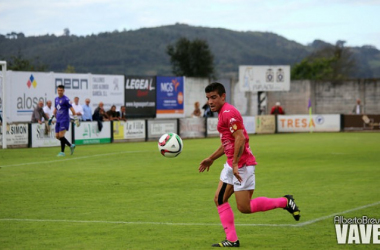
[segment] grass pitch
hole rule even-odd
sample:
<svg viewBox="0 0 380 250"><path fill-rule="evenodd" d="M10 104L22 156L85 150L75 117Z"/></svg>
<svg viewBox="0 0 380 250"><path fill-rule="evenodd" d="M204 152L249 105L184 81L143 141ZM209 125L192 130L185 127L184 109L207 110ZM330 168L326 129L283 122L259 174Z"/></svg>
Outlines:
<svg viewBox="0 0 380 250"><path fill-rule="evenodd" d="M12 149L0 150L0 249L210 249L211 244L223 240L225 236L213 200L214 194L225 157L216 160L208 173L198 173L199 162L219 147L219 138L184 140L184 151L175 159L164 158L158 151L156 142L120 143L97 145L78 146L72 157L66 147L66 157L57 158L58 148ZM349 249L355 247L373 249L380 245L338 245L333 222L333 214L349 217L359 217L364 216L380 219L380 152L379 147L380 133L303 133L298 134L250 135L250 144L259 164L256 168L256 188L254 196L280 197L286 194L293 194L301 211L301 220L297 223L289 213L281 209L246 215L236 209L235 198L231 197L230 203L235 213L235 222L242 249Z"/></svg>

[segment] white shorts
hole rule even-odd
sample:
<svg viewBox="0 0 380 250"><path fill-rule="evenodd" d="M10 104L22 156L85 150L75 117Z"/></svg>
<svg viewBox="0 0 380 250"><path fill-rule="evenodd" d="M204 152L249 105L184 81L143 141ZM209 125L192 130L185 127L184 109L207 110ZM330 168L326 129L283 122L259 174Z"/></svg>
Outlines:
<svg viewBox="0 0 380 250"><path fill-rule="evenodd" d="M234 186L234 191L250 190L254 190L255 188L255 166L245 166L241 168L239 168L239 173L243 180L241 184L233 174L233 168L228 165L230 164L226 163L225 164L223 169L221 172L220 176L220 180L223 182Z"/></svg>

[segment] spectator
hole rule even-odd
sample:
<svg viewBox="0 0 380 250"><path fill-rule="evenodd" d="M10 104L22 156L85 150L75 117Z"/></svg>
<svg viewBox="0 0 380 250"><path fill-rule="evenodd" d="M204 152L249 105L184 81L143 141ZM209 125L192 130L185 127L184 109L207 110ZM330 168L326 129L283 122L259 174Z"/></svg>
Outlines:
<svg viewBox="0 0 380 250"><path fill-rule="evenodd" d="M95 110L93 115L92 118L93 121L97 121L98 125L98 130L101 131L103 126L102 123L102 122L107 120L108 117L105 112L103 108L104 104L103 102L100 102Z"/></svg>
<svg viewBox="0 0 380 250"><path fill-rule="evenodd" d="M43 123L43 119L44 117L47 121L49 118L44 112L43 109L43 105L44 105L43 101L39 101L37 105L32 114L31 121L33 123L39 122L37 123L41 124Z"/></svg>
<svg viewBox="0 0 380 250"><path fill-rule="evenodd" d="M72 107L73 107L76 113L78 119L80 120L84 119L82 117L84 110L83 112L83 108L82 105L79 105L79 97L74 97L74 103L72 103ZM73 119L73 116L70 110L70 118Z"/></svg>
<svg viewBox="0 0 380 250"><path fill-rule="evenodd" d="M270 115L271 114L277 115L279 114L284 115L285 113L284 109L281 107L280 102L276 102L275 106L272 107Z"/></svg>
<svg viewBox="0 0 380 250"><path fill-rule="evenodd" d="M117 112L116 111L116 106L114 105L112 105L110 111L109 109L106 113L109 119L109 120L113 121L114 120L119 120L119 117Z"/></svg>
<svg viewBox="0 0 380 250"><path fill-rule="evenodd" d="M104 108L101 108L100 113L102 115L103 119L103 121L109 121L110 119L108 115L105 111Z"/></svg>
<svg viewBox="0 0 380 250"><path fill-rule="evenodd" d="M43 107L44 114L45 113L48 117L49 120L50 118L53 114L52 104L51 100L49 100L46 102L46 106Z"/></svg>
<svg viewBox="0 0 380 250"><path fill-rule="evenodd" d="M214 115L210 108L209 104L206 102L206 104L201 108L204 110L204 114L203 117L213 117Z"/></svg>
<svg viewBox="0 0 380 250"><path fill-rule="evenodd" d="M82 118L83 121L92 121L92 110L90 106L90 100L88 97L85 101L85 103L82 107L83 111Z"/></svg>
<svg viewBox="0 0 380 250"><path fill-rule="evenodd" d="M118 111L117 114L117 115L120 121L121 120L126 121L126 108L125 106L121 106L120 109L119 113Z"/></svg>
<svg viewBox="0 0 380 250"><path fill-rule="evenodd" d="M363 111L363 106L361 104L361 100L359 99L356 100L356 105L354 107L352 111L353 114L361 114L365 113Z"/></svg>
<svg viewBox="0 0 380 250"><path fill-rule="evenodd" d="M196 117L194 118L199 117L201 117L200 103L198 101L194 103L194 110L191 116L192 117Z"/></svg>
<svg viewBox="0 0 380 250"><path fill-rule="evenodd" d="M103 114L104 116L104 112L103 107L104 106L103 102L100 102L98 105L98 106L95 110L92 116L92 120L95 121L103 121L104 119Z"/></svg>

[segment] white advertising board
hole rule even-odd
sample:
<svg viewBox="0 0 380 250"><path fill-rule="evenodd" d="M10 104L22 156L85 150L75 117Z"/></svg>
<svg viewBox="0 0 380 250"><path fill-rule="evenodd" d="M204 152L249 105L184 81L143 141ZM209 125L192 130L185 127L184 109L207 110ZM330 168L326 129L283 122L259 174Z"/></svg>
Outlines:
<svg viewBox="0 0 380 250"><path fill-rule="evenodd" d="M219 133L217 129L218 119L219 118L207 118L207 137L214 136L219 136Z"/></svg>
<svg viewBox="0 0 380 250"><path fill-rule="evenodd" d="M243 119L243 123L246 130L248 134L254 134L256 132L255 117L253 116L244 116L242 117Z"/></svg>
<svg viewBox="0 0 380 250"><path fill-rule="evenodd" d="M99 131L98 124L97 122L82 122L80 126L78 127L74 126L75 132L75 144L78 145L89 144L110 143L111 141L111 123L108 121L104 121L106 122L102 122L102 127L101 131Z"/></svg>
<svg viewBox="0 0 380 250"><path fill-rule="evenodd" d="M32 113L37 104L41 99L45 104L47 100L53 100L55 96L54 92L53 75L52 73L24 72L18 72L8 71L6 80L7 82L7 87L6 91L10 97L10 106L7 107L7 113L9 114L10 120L9 122L30 122Z"/></svg>
<svg viewBox="0 0 380 250"><path fill-rule="evenodd" d="M280 132L311 132L309 131L316 132L340 132L340 126L341 122L340 115L336 114L336 115L311 115L311 119L309 115L278 115L277 120L277 131Z"/></svg>
<svg viewBox="0 0 380 250"><path fill-rule="evenodd" d="M56 87L59 85L65 85L65 94L72 102L75 97L79 97L79 104L83 105L86 98L90 98L93 113L99 102L103 102L105 111L108 111L112 105L116 105L118 111L124 102L124 76L120 75L103 75L79 74L30 72L19 72L7 71L7 79L6 77L7 86L6 90L7 94L7 107L6 112L9 118L8 122L30 122L32 113L37 104L41 100L45 102L50 99L54 104L54 100L57 95ZM0 110L3 104L0 99Z"/></svg>
<svg viewBox="0 0 380 250"><path fill-rule="evenodd" d="M214 136L218 136L219 134L218 130L217 129L218 122L218 118L207 118L207 136L209 137ZM255 121L255 117L253 116L244 116L243 119L243 123L246 130L248 134L254 134L256 129Z"/></svg>
<svg viewBox="0 0 380 250"><path fill-rule="evenodd" d="M280 65L278 66L239 66L239 82L240 90L245 92L250 91L254 92L263 91L290 91L290 65Z"/></svg>
<svg viewBox="0 0 380 250"><path fill-rule="evenodd" d="M180 122L180 136L183 138L201 138L205 137L205 118L183 118L179 120Z"/></svg>
<svg viewBox="0 0 380 250"><path fill-rule="evenodd" d="M68 97L72 103L75 97L79 97L79 104L83 105L86 98L91 98L91 74L76 74L58 73L54 73L54 92L55 98L57 95L57 86L64 85L65 89L64 95ZM53 104L54 106L54 101Z"/></svg>
<svg viewBox="0 0 380 250"><path fill-rule="evenodd" d="M118 75L92 75L92 84L91 103L93 111L98 106L99 102L103 102L105 111L108 111L112 105L116 105L116 110L120 110L120 106L124 106L124 97L125 93L124 88L124 76ZM84 104L84 99L82 100L83 104Z"/></svg>
<svg viewBox="0 0 380 250"><path fill-rule="evenodd" d="M125 139L145 139L146 135L146 133L145 120L130 120L125 122L124 135Z"/></svg>
<svg viewBox="0 0 380 250"><path fill-rule="evenodd" d="M0 74L0 115L2 115L2 111L3 99L2 101L3 95L2 96L3 91L3 77L1 73Z"/></svg>
<svg viewBox="0 0 380 250"><path fill-rule="evenodd" d="M51 128L49 133L45 134L45 124L33 123L31 125L31 141L32 139L31 145L33 148L36 147L47 147L60 146L60 141L55 138L55 125L51 125ZM71 129L70 127L70 130L66 132L65 137L69 142L72 142Z"/></svg>
<svg viewBox="0 0 380 250"><path fill-rule="evenodd" d="M148 138L151 139L156 138L160 138L163 134L168 133L173 133L173 132L178 134L177 128L178 124L176 119L164 119L160 120L148 120Z"/></svg>
<svg viewBox="0 0 380 250"><path fill-rule="evenodd" d="M28 129L28 124L9 124L11 125L7 125L7 137L6 135L7 142L7 146L11 146L28 145L28 134L29 136ZM2 133L2 126L0 126L0 145L2 145L2 138L3 140Z"/></svg>

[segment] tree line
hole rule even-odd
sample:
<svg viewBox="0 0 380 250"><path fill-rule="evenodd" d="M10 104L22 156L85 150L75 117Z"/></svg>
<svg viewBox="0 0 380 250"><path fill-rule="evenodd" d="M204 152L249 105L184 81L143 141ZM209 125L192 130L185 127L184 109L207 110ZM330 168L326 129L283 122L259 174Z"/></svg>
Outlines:
<svg viewBox="0 0 380 250"><path fill-rule="evenodd" d="M0 60L8 60L8 68L14 70L36 71L75 72L90 72L96 74L163 75L170 74L210 78L237 77L238 65L292 65L292 79L305 79L318 80L329 79L338 80L346 78L367 78L380 77L380 51L370 46L354 47L345 47L345 41L339 41L334 45L317 40L308 46L304 46L272 33L264 32L239 32L223 29L196 27L180 24L151 28L145 28L133 31L107 32L85 36L74 36L67 27L61 36L47 35L36 37L26 37L15 32L0 36Z"/></svg>

